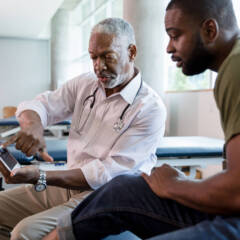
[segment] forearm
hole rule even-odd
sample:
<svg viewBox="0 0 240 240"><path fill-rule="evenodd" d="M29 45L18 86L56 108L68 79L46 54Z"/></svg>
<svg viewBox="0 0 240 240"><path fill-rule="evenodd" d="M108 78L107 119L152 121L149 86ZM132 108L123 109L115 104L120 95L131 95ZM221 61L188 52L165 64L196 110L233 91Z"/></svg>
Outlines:
<svg viewBox="0 0 240 240"><path fill-rule="evenodd" d="M216 214L235 214L240 212L240 187L238 183L233 179L238 179L232 175L234 174L227 171L224 171L212 177L205 180L199 181L181 180L176 182L171 186L169 186L169 193L168 191L169 198L174 200L187 206L198 210Z"/></svg>
<svg viewBox="0 0 240 240"><path fill-rule="evenodd" d="M82 169L71 169L73 170L57 171L47 171L46 173L47 185L57 186L60 187L73 189L78 190L89 190L91 189L84 176L81 170Z"/></svg>

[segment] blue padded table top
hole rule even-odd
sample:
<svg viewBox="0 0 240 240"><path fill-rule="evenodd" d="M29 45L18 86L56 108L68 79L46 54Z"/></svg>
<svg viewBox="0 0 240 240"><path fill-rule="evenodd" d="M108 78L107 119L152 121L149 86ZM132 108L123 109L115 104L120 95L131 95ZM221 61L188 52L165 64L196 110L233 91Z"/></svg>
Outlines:
<svg viewBox="0 0 240 240"><path fill-rule="evenodd" d="M54 157L54 161L67 161L67 140L46 140L47 150L50 156ZM31 162L34 158L32 157L28 157L23 153L20 151L16 149L14 145L11 145L7 147L9 151L21 164L27 164Z"/></svg>
<svg viewBox="0 0 240 240"><path fill-rule="evenodd" d="M54 139L52 140L46 140L47 150L49 155L53 157L55 161L67 161L67 140L65 139Z"/></svg>
<svg viewBox="0 0 240 240"><path fill-rule="evenodd" d="M19 126L19 123L17 119L15 118L17 117L9 117L11 118L0 119L0 126ZM71 125L71 120L66 120L59 122L53 125Z"/></svg>
<svg viewBox="0 0 240 240"><path fill-rule="evenodd" d="M161 141L161 143L158 148L156 152L157 157L161 158L162 157L217 157L222 156L223 150L224 141L219 139L204 137L194 137L164 137ZM47 150L49 154L53 157L55 161L67 161L67 139L51 139L46 140ZM18 159L20 163L27 161L27 162L31 161L31 158L26 158L26 156L18 150L17 151L13 145L7 147L13 155Z"/></svg>
<svg viewBox="0 0 240 240"><path fill-rule="evenodd" d="M161 143L157 149L156 153L157 157L197 157L204 156L208 157L218 156L222 156L223 150L224 141L219 139L213 138L193 136L188 137L164 137L161 141ZM46 143L48 152L54 159L59 160L67 160L67 140L55 139L53 140L47 140Z"/></svg>
<svg viewBox="0 0 240 240"><path fill-rule="evenodd" d="M71 120L63 120L63 121L53 124L56 125L65 125L70 126L71 124Z"/></svg>
<svg viewBox="0 0 240 240"><path fill-rule="evenodd" d="M156 152L157 157L207 157L222 156L223 154L223 149L224 141L220 139L204 137L194 136L191 136L187 137L165 137L162 139L160 144Z"/></svg>
<svg viewBox="0 0 240 240"><path fill-rule="evenodd" d="M19 123L16 119L16 117L9 117L11 118L0 119L0 126L19 126Z"/></svg>

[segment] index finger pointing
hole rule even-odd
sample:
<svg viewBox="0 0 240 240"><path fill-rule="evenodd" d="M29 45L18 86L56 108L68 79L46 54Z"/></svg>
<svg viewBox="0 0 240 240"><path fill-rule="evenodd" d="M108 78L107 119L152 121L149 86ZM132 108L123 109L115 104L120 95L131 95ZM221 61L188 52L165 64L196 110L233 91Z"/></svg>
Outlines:
<svg viewBox="0 0 240 240"><path fill-rule="evenodd" d="M53 162L54 160L53 159L45 150L39 149L39 154L44 161L49 162Z"/></svg>

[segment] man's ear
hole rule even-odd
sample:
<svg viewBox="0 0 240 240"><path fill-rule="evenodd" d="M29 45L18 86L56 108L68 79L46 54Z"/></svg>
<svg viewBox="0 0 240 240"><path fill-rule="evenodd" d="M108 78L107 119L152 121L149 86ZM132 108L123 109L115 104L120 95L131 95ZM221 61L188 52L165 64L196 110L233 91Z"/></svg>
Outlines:
<svg viewBox="0 0 240 240"><path fill-rule="evenodd" d="M201 34L204 41L207 44L215 42L219 35L219 26L216 20L214 19L207 19L202 23L201 30Z"/></svg>
<svg viewBox="0 0 240 240"><path fill-rule="evenodd" d="M137 54L137 50L136 45L132 44L130 44L128 48L129 56L129 60L130 62L134 61Z"/></svg>

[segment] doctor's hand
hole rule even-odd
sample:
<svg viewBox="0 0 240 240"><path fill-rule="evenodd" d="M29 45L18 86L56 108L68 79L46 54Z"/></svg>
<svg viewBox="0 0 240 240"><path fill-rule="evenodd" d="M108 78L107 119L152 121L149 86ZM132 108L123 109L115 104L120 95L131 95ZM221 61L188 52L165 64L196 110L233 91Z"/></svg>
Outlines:
<svg viewBox="0 0 240 240"><path fill-rule="evenodd" d="M165 198L170 198L169 192L168 191L174 186L176 182L187 179L187 176L182 172L166 164L165 164L160 167L155 168L152 172L150 176L142 172L142 176L154 193L160 197Z"/></svg>
<svg viewBox="0 0 240 240"><path fill-rule="evenodd" d="M35 184L38 180L40 175L39 170L36 166L24 166L26 167L17 168L12 171L9 176L4 176L6 184L13 184L28 183Z"/></svg>
<svg viewBox="0 0 240 240"><path fill-rule="evenodd" d="M2 145L6 148L9 144L16 143L16 148L24 153L28 156L32 156L38 153L42 159L48 162L52 162L53 158L49 155L48 154L46 148L46 144L43 135L43 131L44 131L40 118L36 112L28 110L29 111L25 111L21 114L19 119L21 130L15 135Z"/></svg>

